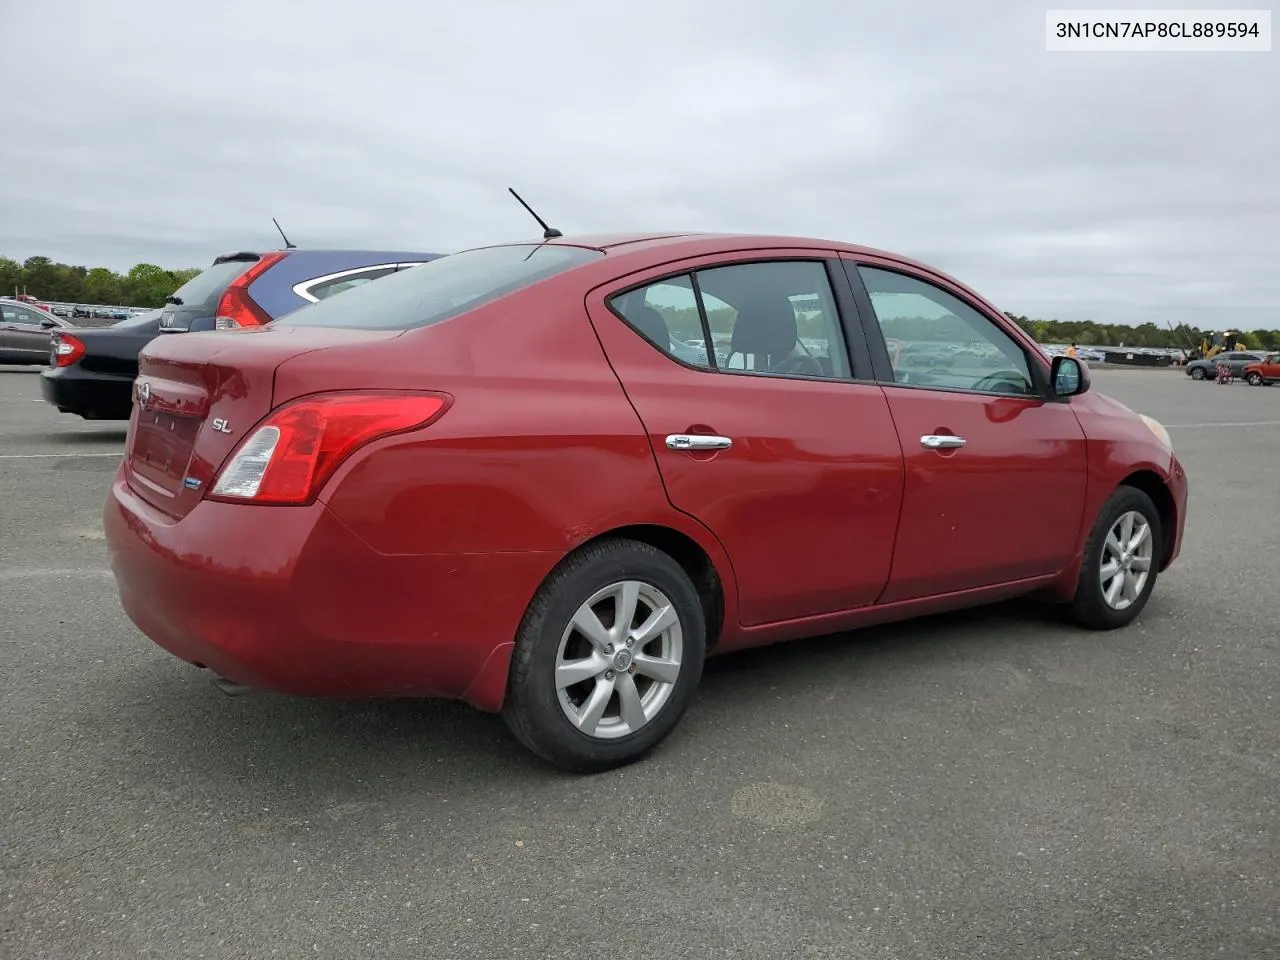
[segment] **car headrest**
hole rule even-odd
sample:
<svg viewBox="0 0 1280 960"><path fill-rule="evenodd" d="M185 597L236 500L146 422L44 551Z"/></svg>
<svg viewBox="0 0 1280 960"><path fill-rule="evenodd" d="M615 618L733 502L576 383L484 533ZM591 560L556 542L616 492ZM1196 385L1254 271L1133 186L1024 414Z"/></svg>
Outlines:
<svg viewBox="0 0 1280 960"><path fill-rule="evenodd" d="M627 311L627 319L637 330L660 347L666 349L670 343L670 333L668 325L662 314L654 308L644 303Z"/></svg>
<svg viewBox="0 0 1280 960"><path fill-rule="evenodd" d="M733 328L731 350L736 353L774 356L790 353L795 347L798 337L798 325L793 308L785 301L779 304L762 303L753 301L744 305L739 311Z"/></svg>

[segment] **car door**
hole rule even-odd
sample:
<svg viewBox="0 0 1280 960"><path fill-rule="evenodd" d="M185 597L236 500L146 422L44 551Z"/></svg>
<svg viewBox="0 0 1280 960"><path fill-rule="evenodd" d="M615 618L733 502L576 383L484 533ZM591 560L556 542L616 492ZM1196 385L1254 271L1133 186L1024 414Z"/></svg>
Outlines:
<svg viewBox="0 0 1280 960"><path fill-rule="evenodd" d="M906 482L892 571L881 602L894 602L1001 584L1056 573L1071 560L1082 526L1087 480L1086 440L1069 402L1046 400L1047 372L1033 344L1013 333L999 314L945 279L885 259L845 257L845 267L865 321L866 333L904 453ZM907 366L905 348L894 363L884 345L888 337L905 344L927 343L948 362L925 368Z"/></svg>
<svg viewBox="0 0 1280 960"><path fill-rule="evenodd" d="M1233 376L1239 377L1243 375L1244 367L1252 363L1257 363L1262 358L1258 355L1249 353L1235 352L1229 355L1229 363Z"/></svg>
<svg viewBox="0 0 1280 960"><path fill-rule="evenodd" d="M20 359L32 363L41 363L47 360L51 346L50 328L44 324L54 320L52 315L13 302L4 302L0 307L0 351L16 360Z"/></svg>
<svg viewBox="0 0 1280 960"><path fill-rule="evenodd" d="M647 271L590 292L587 311L607 356L650 439L653 454L672 505L701 522L724 545L738 586L740 623L749 626L836 612L874 603L888 580L903 482L902 454L884 393L874 382L860 326L845 327L841 317L854 311L847 287L831 283L839 262L812 251L776 250L731 258L720 255Z"/></svg>

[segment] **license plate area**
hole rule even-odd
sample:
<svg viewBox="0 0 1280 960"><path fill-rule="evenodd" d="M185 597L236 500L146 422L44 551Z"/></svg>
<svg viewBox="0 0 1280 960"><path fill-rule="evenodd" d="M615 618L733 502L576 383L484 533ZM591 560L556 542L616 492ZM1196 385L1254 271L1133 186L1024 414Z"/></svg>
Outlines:
<svg viewBox="0 0 1280 960"><path fill-rule="evenodd" d="M172 493L181 490L202 420L160 411L139 411L131 458L131 466L133 470Z"/></svg>

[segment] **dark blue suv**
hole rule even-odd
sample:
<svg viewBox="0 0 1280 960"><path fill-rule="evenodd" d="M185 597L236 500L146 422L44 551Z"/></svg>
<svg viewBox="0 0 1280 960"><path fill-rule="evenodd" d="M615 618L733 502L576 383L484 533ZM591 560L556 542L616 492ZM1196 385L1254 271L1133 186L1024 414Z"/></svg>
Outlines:
<svg viewBox="0 0 1280 960"><path fill-rule="evenodd" d="M435 259L442 254L400 251L308 250L290 248L262 253L246 252L229 253L215 258L212 265L169 296L160 318L159 333L179 333L264 325L307 304L396 271Z"/></svg>

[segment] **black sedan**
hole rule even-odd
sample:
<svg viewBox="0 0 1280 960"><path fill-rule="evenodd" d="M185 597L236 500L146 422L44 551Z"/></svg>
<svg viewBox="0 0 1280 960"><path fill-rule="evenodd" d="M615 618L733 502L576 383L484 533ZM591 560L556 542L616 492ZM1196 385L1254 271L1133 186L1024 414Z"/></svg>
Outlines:
<svg viewBox="0 0 1280 960"><path fill-rule="evenodd" d="M161 310L153 310L101 329L70 328L54 331L48 366L41 374L43 398L64 413L72 413L91 420L128 420L131 413L133 385L138 373L138 356L143 346L159 334Z"/></svg>

